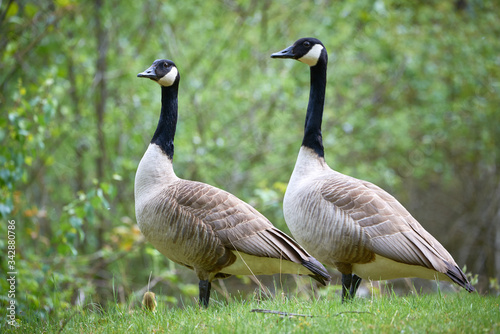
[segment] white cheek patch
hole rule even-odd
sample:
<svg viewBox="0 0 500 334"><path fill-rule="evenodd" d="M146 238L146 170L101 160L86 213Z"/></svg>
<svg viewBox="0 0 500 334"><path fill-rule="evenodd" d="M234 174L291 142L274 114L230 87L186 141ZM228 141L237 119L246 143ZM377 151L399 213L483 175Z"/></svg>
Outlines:
<svg viewBox="0 0 500 334"><path fill-rule="evenodd" d="M315 66L317 63L321 55L321 51L322 51L324 47L320 44L315 44L307 54L300 58L298 60L310 66Z"/></svg>
<svg viewBox="0 0 500 334"><path fill-rule="evenodd" d="M172 67L172 69L164 76L160 79L158 81L159 84L166 87L171 86L175 81L178 74L178 71L176 67Z"/></svg>

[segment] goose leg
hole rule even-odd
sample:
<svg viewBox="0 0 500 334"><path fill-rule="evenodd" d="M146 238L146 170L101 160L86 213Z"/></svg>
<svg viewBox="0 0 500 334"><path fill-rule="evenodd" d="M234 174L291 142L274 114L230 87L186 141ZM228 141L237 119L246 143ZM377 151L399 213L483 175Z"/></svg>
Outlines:
<svg viewBox="0 0 500 334"><path fill-rule="evenodd" d="M352 274L352 278L350 290L350 295L352 299L355 297L357 290L361 282L362 278L354 274Z"/></svg>
<svg viewBox="0 0 500 334"><path fill-rule="evenodd" d="M199 283L199 299L200 305L204 307L204 308L208 308L209 301L211 288L211 284L212 283L207 280L200 280Z"/></svg>
<svg viewBox="0 0 500 334"><path fill-rule="evenodd" d="M342 274L342 304L345 300L349 300L354 298L357 290L359 286L362 279L358 276L354 274Z"/></svg>
<svg viewBox="0 0 500 334"><path fill-rule="evenodd" d="M352 280L352 274L342 274L342 280L341 278L342 284L342 303L344 303L346 299L347 300L351 299L350 292Z"/></svg>

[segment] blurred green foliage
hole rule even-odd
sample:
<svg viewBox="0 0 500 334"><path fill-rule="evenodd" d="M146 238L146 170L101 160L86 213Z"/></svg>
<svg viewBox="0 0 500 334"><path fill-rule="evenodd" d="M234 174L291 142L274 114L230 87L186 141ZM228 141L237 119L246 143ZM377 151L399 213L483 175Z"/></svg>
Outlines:
<svg viewBox="0 0 500 334"><path fill-rule="evenodd" d="M467 263L471 271L480 274L481 291L488 291L489 278L500 278L500 179L497 170L500 160L500 4L494 1L432 1L410 3L396 0L358 1L263 1L245 0L164 2L148 0L139 2L61 0L23 1L2 1L0 11L0 217L16 221L19 312L33 311L46 316L73 303L121 301L146 286L151 271L166 294L193 296L194 274L170 263L143 241L135 223L133 188L135 170L155 129L160 107L160 90L155 84L135 78L158 57L175 60L181 74L179 122L176 135L175 168L179 177L198 180L226 189L255 206L277 226L287 232L280 204L300 145L309 89L308 68L296 62L270 60L270 54L287 46L300 37L313 36L322 40L329 52L329 79L323 128L326 157L332 169L379 184L399 198L432 234L448 248L460 265ZM6 253L6 223L0 224L0 250ZM2 276L7 272L6 263L1 261ZM8 284L1 278L2 292Z"/></svg>

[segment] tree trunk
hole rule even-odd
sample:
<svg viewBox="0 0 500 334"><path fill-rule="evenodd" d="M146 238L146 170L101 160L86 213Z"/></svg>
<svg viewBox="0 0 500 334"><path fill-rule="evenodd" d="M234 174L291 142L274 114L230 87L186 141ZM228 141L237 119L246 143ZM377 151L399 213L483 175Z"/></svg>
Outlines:
<svg viewBox="0 0 500 334"><path fill-rule="evenodd" d="M107 67L106 56L108 49L108 36L101 19L103 3L103 0L95 0L95 28L98 56L96 66L96 72L94 80L95 88L95 105L97 136L97 153L95 162L96 164L96 179L100 182L104 179L105 173L104 169L106 158L104 125L105 108L106 104L107 94L106 80L105 76ZM104 244L104 232L107 228L107 221L101 218L97 233L98 246L99 250Z"/></svg>

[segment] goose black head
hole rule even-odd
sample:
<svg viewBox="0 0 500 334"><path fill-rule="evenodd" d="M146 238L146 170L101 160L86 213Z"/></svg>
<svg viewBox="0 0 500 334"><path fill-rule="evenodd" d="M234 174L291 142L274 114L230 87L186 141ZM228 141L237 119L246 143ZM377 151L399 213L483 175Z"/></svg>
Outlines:
<svg viewBox="0 0 500 334"><path fill-rule="evenodd" d="M315 66L318 62L321 57L327 57L326 49L325 48L321 41L315 38L301 38L289 47L281 51L272 54L270 58L288 58L295 59L304 63L310 66Z"/></svg>
<svg viewBox="0 0 500 334"><path fill-rule="evenodd" d="M180 76L175 63L170 60L164 59L159 59L154 61L152 65L146 70L142 72L137 75L139 77L148 78L156 82L164 87L168 87L172 85L180 80Z"/></svg>

